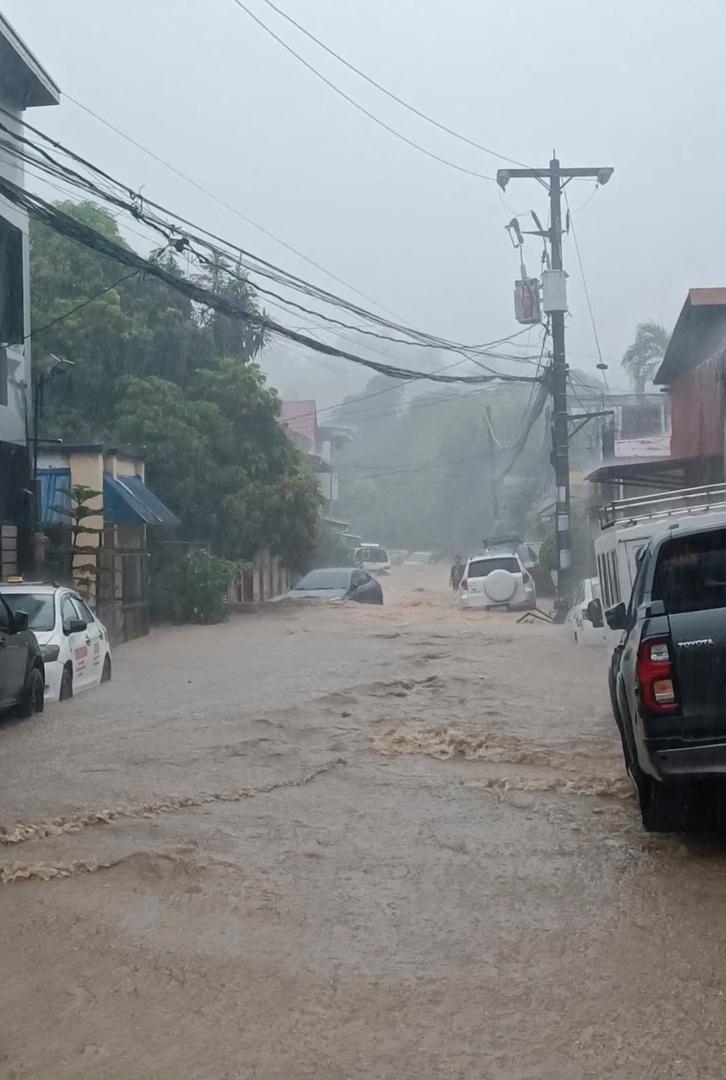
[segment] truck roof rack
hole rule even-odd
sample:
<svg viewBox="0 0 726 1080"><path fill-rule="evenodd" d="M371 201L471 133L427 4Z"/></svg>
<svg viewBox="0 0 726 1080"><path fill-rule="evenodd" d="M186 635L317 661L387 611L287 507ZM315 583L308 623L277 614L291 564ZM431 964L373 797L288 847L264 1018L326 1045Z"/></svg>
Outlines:
<svg viewBox="0 0 726 1080"><path fill-rule="evenodd" d="M598 510L600 526L603 531L619 523L635 524L640 521L650 519L666 519L672 516L681 516L705 512L714 509L726 510L726 483L718 483L614 501L603 506Z"/></svg>

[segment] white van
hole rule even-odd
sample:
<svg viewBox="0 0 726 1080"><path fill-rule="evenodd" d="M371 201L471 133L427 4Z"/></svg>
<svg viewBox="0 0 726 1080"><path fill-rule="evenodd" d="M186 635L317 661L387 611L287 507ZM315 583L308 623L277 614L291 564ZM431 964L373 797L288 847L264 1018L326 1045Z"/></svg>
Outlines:
<svg viewBox="0 0 726 1080"><path fill-rule="evenodd" d="M642 497L615 501L601 508L600 513L601 534L594 542L603 606L605 610L621 602L628 603L638 568L638 556L653 536L678 527L678 522L686 516L693 524L726 522L726 483L684 489ZM610 644L614 644L622 637L619 631L608 631Z"/></svg>
<svg viewBox="0 0 726 1080"><path fill-rule="evenodd" d="M386 573L390 571L391 564L388 552L378 544L370 543L363 543L360 547L356 549L354 556L354 561L357 566L364 570L375 573Z"/></svg>

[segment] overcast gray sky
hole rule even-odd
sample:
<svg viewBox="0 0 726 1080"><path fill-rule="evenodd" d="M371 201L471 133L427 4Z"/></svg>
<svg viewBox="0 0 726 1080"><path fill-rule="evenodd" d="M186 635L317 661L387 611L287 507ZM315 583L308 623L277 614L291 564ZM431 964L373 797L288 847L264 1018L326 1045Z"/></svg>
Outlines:
<svg viewBox="0 0 726 1080"><path fill-rule="evenodd" d="M458 173L423 156L373 124L311 75L229 0L130 0L116 5L93 0L0 0L4 12L61 87L268 229L423 330L474 343L515 331L511 294L518 263L503 228L512 215L495 184ZM583 0L517 0L277 0L280 6L371 76L438 119L500 152L533 164L546 164L555 146L564 165L614 165L615 177L593 197L590 183L569 186L572 210L587 202L575 221L604 354L616 366L639 320L655 318L672 327L688 287L726 284L723 193L726 2L715 0L614 0L605 5ZM65 100L58 109L35 109L30 120L168 206L289 269L343 293L342 288L144 156ZM380 117L433 151L469 168L492 174L503 163L438 132L388 100L301 36L259 0L245 2L327 76ZM591 369L596 351L571 238L565 249L572 316L568 341L573 365ZM535 181L511 183L505 199L511 209L547 211L545 193ZM537 271L539 250L532 244L528 252L529 272Z"/></svg>

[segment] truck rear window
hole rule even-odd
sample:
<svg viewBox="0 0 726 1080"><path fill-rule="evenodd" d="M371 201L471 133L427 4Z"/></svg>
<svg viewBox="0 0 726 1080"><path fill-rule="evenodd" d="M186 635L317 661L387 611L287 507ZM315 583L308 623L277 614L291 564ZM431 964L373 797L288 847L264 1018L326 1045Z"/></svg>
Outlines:
<svg viewBox="0 0 726 1080"><path fill-rule="evenodd" d="M675 614L691 611L726 608L726 528L697 534L673 538L663 545L659 555L654 578L653 598L664 602L667 612Z"/></svg>
<svg viewBox="0 0 726 1080"><path fill-rule="evenodd" d="M467 573L467 578L478 578L486 576L496 570L503 570L513 573L517 573L521 572L519 562L515 557L507 556L474 560L470 562Z"/></svg>

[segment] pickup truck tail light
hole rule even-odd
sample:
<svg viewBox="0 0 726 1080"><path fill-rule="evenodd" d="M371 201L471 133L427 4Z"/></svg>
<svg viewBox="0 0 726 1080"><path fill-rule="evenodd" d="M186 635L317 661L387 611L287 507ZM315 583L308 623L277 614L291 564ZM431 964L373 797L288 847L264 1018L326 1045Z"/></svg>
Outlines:
<svg viewBox="0 0 726 1080"><path fill-rule="evenodd" d="M465 592L468 591L468 580L465 578L463 578L460 583L460 589Z"/></svg>
<svg viewBox="0 0 726 1080"><path fill-rule="evenodd" d="M669 639L662 637L646 638L641 644L639 649L636 673L644 705L652 713L671 713L677 709L677 701L671 660Z"/></svg>

